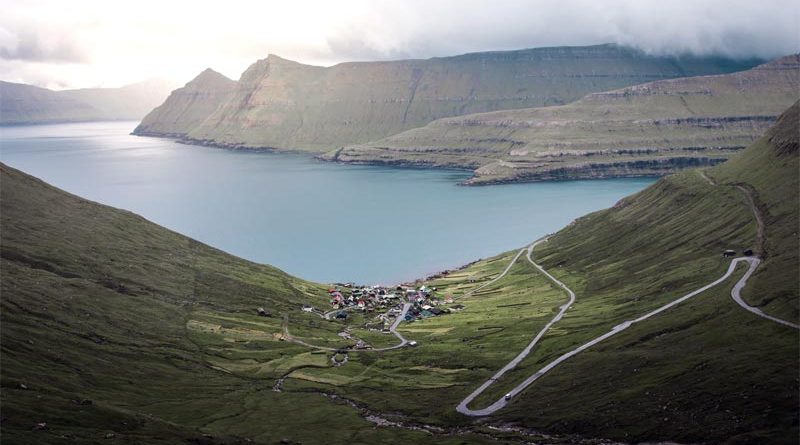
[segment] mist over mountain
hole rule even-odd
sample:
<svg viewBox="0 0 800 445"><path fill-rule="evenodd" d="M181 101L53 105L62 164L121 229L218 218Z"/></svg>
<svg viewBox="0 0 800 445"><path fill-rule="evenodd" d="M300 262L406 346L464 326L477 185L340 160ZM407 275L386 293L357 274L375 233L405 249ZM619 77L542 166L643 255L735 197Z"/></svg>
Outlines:
<svg viewBox="0 0 800 445"><path fill-rule="evenodd" d="M116 120L139 120L167 96L174 85L164 80L151 80L116 88L92 88L56 91L29 85L0 81L0 125Z"/></svg>

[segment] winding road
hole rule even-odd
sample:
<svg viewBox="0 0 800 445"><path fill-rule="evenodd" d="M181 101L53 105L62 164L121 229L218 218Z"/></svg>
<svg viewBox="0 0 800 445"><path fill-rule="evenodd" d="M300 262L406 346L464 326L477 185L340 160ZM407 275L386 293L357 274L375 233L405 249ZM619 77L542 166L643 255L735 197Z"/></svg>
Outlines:
<svg viewBox="0 0 800 445"><path fill-rule="evenodd" d="M509 265L501 276L492 281L493 282L502 277L514 264L523 252L527 251L527 260L541 272L569 294L569 301L565 304L561 306L559 312L546 324L526 347L513 359L500 370L464 399L456 408L458 412L472 416L485 416L490 414L505 405L505 397L486 408L479 410L472 410L467 407L472 401L500 378L508 371L514 368L525 358L529 355L533 348L550 328L554 324L562 318L564 314L574 302L576 298L574 292L561 282L547 272L539 265L534 262L531 257L533 249L540 243L547 241L547 237L532 243L527 249L521 249L519 253L514 257ZM501 405L495 408L498 402L502 402Z"/></svg>
<svg viewBox="0 0 800 445"><path fill-rule="evenodd" d="M519 364L531 351L533 347L553 324L559 320L575 299L574 293L528 257L529 260L542 272L567 292L570 296L570 301L562 307L558 314L546 325L526 347L523 351L497 373L469 395L456 407L457 411L468 416L487 416L506 406L508 400L516 396L537 380L563 362L583 351L603 341L624 331L634 324L644 321L681 303L723 282L731 276L739 263L745 262L749 264L749 268L731 290L731 296L742 307L755 314L770 320L796 329L800 329L799 325L765 314L757 308L749 306L742 300L741 291L756 268L760 263L760 259L753 257L742 257L733 259L724 275L713 282L702 287L633 320L625 321L615 326L609 331L558 357L537 371L502 397L487 407L480 409L472 409L468 408L469 403L494 383L505 373ZM531 245L528 249L530 253L535 245Z"/></svg>
<svg viewBox="0 0 800 445"><path fill-rule="evenodd" d="M736 282L731 291L731 298L744 309L756 315L779 324L796 329L800 329L798 324L766 314L761 309L748 305L741 296L741 291L762 260L757 257L742 257L733 259L724 275L716 280L679 298L633 320L625 321L613 327L610 331L591 340L561 355L534 373L502 397L487 407L480 409L471 409L467 406L508 371L516 367L523 359L527 357L534 347L553 324L560 320L575 300L575 293L533 261L531 257L534 247L548 239L544 238L533 243L527 249L522 249L511 261L502 274L465 295L471 294L497 281L507 273L525 250L527 250L527 260L569 295L569 300L551 320L538 333L533 339L516 357L469 395L456 407L457 411L465 415L477 417L490 415L506 406L509 400L523 391L534 382L563 362L585 350L627 329L632 325L643 321L669 309L727 280L734 272L739 263L748 263L748 268L744 275ZM757 223L757 239L761 252L765 243L765 233L763 220L751 192L745 186L737 186L746 196ZM700 169L698 174L713 187L718 185Z"/></svg>

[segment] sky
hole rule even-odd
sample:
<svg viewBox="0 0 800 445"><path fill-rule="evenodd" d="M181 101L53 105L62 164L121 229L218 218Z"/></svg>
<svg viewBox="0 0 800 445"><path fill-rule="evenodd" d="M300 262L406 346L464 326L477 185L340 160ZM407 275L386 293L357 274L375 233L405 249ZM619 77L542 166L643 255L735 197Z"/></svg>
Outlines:
<svg viewBox="0 0 800 445"><path fill-rule="evenodd" d="M800 3L796 0L473 0L227 0L222 2L159 0L0 0L0 80L32 84L55 89L87 87L113 87L159 77L183 85L208 66L236 80L247 66L271 53L300 62L326 66L341 62L432 57L491 50L506 50L548 46L616 43L636 47L655 54L689 53L771 58L800 51Z"/></svg>

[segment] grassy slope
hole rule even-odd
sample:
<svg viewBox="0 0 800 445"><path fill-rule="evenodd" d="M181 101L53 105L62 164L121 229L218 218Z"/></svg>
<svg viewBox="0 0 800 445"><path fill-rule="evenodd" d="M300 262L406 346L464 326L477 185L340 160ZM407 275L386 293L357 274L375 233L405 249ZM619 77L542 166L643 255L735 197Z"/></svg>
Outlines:
<svg viewBox="0 0 800 445"><path fill-rule="evenodd" d="M162 228L128 212L112 209L71 196L9 167L1 166L2 238L2 326L2 438L4 444L55 443L71 437L75 443L182 443L188 440L211 443L234 443L246 438L270 444L284 437L308 443L417 441L425 437L421 433L375 429L348 406L331 402L317 394L274 393L270 390L276 378L286 372L288 358L308 356L307 349L277 341L280 320L252 316L256 306L264 306L275 312L295 310L301 302L314 302L321 289L271 268L246 262ZM238 352L247 358L260 355L275 368L264 370L261 381L213 369L215 362ZM37 422L47 422L47 431L30 431ZM73 400L92 399L92 405L75 404ZM109 432L117 435L111 440L104 439ZM224 320L237 320L238 327ZM210 326L213 335L202 328ZM241 328L248 321L250 329Z"/></svg>
<svg viewBox="0 0 800 445"><path fill-rule="evenodd" d="M611 437L627 440L675 440L683 442L740 443L797 443L798 403L798 332L746 313L729 298L734 278L573 358L526 390L524 395L494 417L545 431ZM756 225L747 200L737 188L728 185L712 186L695 170L665 178L638 194L624 199L613 208L582 217L535 250L535 258L578 293L578 301L522 364L475 402L477 407L497 398L552 359L621 323L673 300L721 276L730 262L719 255L726 248L741 250L756 246ZM468 307L462 312L405 326L402 331L421 342L413 355L385 355L357 361L347 372L357 376L357 381L322 382L311 379L329 372L313 369L286 382L294 388L325 387L384 410L398 410L415 418L447 424L465 424L471 421L453 412L455 404L516 354L567 298L526 264L517 263L509 276L461 301ZM789 319L798 320L797 260L796 233L798 209L797 196L797 151L776 159L774 144L763 139L709 174L722 180L747 183L757 191L763 210L768 212L767 233L770 254L744 292L745 297L768 312ZM461 295L500 272L516 252L512 251L431 283L446 293ZM796 140L797 119L786 118L779 125ZM415 388L409 375L417 382L436 380L446 387ZM497 314L501 305L530 302ZM406 377L402 384L386 376Z"/></svg>
<svg viewBox="0 0 800 445"><path fill-rule="evenodd" d="M285 436L308 443L420 441L430 436L398 429L374 429L348 406L329 402L317 392L339 393L394 419L461 427L472 423L453 408L468 393L513 357L567 298L524 261L515 265L505 279L460 300L467 308L451 315L403 325L400 329L420 347L384 353L352 353L346 366L331 368L328 355L279 341L280 319L256 317L252 309L261 305L290 314L292 334L323 344L337 344L340 325L297 310L299 302L319 303L320 288L267 267L244 262L151 224L134 215L87 202L60 192L12 169L2 167L2 369L3 439L9 443L48 443L67 433L83 442L101 441L107 431L116 431L118 441L173 442L209 433L226 442L245 437L266 443ZM798 333L756 317L735 305L728 295L731 281L573 358L534 385L495 418L549 431L620 438L745 443L796 443ZM592 337L717 278L728 265L718 254L724 248L741 249L754 246L756 226L744 195L726 183L745 182L755 190L766 213L769 256L744 295L776 315L797 319L796 243L797 203L780 196L797 190L797 151L776 157L773 143L765 139L710 174L724 185L711 186L695 171L668 177L611 209L580 218L535 251L535 257L579 294L577 303L515 372L511 372L484 397L497 396L549 360ZM502 271L515 252L488 259L431 283L457 298ZM434 441L480 441L477 436L435 436ZM269 391L278 377L288 375L282 394ZM48 421L49 431L30 432L34 422ZM785 134L796 135L796 119L789 119ZM94 399L93 406L75 405L71 399Z"/></svg>
<svg viewBox="0 0 800 445"><path fill-rule="evenodd" d="M733 280L673 310L640 325L563 364L560 370L533 385L522 400L511 404L507 415L524 423L557 430L602 432L613 436L758 443L796 443L798 414L798 332L761 319L739 308L728 296ZM551 345L565 347L594 330L606 331L615 324L679 296L723 274L726 263L718 255L723 248L741 249L756 246L754 220L741 192L730 186L711 187L693 170L664 179L639 194L622 200L615 208L589 215L568 226L536 251L535 257L575 290L579 299L560 326L525 363L528 371L545 362ZM757 191L762 209L767 212L767 245L773 251L745 290L745 297L768 312L791 320L798 320L797 239L798 191L797 103L778 125L778 130L794 136L795 150L779 157L769 139L776 129L731 161L710 172L727 182L745 183Z"/></svg>
<svg viewBox="0 0 800 445"><path fill-rule="evenodd" d="M737 160L710 171L709 175L724 184L745 186L752 191L765 219L766 239L764 267L759 270L753 278L750 301L770 313L781 314L790 319L797 319L800 312L800 302L797 298L798 294L797 274L789 271L799 271L798 253L800 249L797 194L800 189L798 151L798 127L800 123L800 107L794 105L783 117L785 124L773 129L751 149L743 152Z"/></svg>
<svg viewBox="0 0 800 445"><path fill-rule="evenodd" d="M728 158L735 149L749 145L771 125L773 119L799 97L800 56L794 55L781 58L753 69L731 74L662 80L608 92L591 94L576 102L562 106L499 111L448 118L367 144L348 147L325 155L341 162L457 167L476 169L475 176L468 183L480 184L519 180L539 180L584 177L659 174Z"/></svg>

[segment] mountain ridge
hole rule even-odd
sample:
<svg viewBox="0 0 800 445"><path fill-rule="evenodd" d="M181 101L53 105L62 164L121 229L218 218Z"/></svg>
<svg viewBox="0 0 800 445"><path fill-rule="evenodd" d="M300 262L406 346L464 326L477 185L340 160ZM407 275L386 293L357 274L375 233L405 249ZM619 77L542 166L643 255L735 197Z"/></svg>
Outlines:
<svg viewBox="0 0 800 445"><path fill-rule="evenodd" d="M232 148L324 151L354 143L363 143L426 124L438 118L503 109L512 109L568 103L589 93L660 79L696 74L725 73L753 67L757 60L738 61L719 57L669 56L649 56L638 50L616 45L597 45L584 47L535 48L515 51L474 53L450 57L370 62L346 62L329 67L310 66L271 55L252 64L242 75L232 96L224 103L213 109L199 125L189 126L180 121L151 132L150 125L161 125L155 116L148 116L134 134L180 135L189 142Z"/></svg>
<svg viewBox="0 0 800 445"><path fill-rule="evenodd" d="M172 83L157 78L116 88L86 88L57 91L26 84L0 81L0 125L16 125L115 120L137 120L142 118L165 98L173 87Z"/></svg>
<svg viewBox="0 0 800 445"><path fill-rule="evenodd" d="M193 128L201 123L230 97L236 86L236 82L208 67L182 87L172 91L162 104L152 110L147 114L132 132L138 135L172 137L182 137Z"/></svg>
<svg viewBox="0 0 800 445"><path fill-rule="evenodd" d="M447 118L367 144L348 146L321 156L324 160L352 163L470 168L475 174L467 183L476 184L557 179L580 179L609 176L662 175L682 168L719 163L760 136L781 112L800 96L800 55L791 55L771 61L748 70L735 73L661 80L604 92L592 93L569 105L513 110L504 110Z"/></svg>

